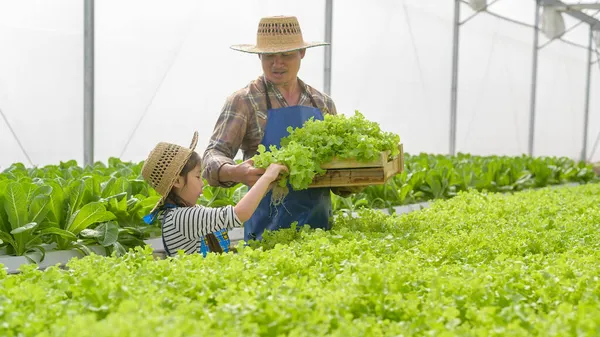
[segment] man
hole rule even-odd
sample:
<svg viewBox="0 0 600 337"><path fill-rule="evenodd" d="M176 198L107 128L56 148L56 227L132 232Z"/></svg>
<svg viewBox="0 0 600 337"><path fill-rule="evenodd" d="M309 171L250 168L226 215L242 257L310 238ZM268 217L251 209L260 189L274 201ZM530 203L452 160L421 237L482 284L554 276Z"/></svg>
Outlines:
<svg viewBox="0 0 600 337"><path fill-rule="evenodd" d="M262 65L263 74L243 88L228 97L216 124L211 139L203 157L204 177L211 186L230 187L240 182L251 187L265 171L255 168L250 158L256 154L258 145L262 144L268 149L270 145L280 146L280 139L288 135L287 127L301 127L305 121L312 117L322 120L324 114L336 114L336 107L331 98L301 81L297 76L307 48L328 44L323 42L309 43L304 41L298 21L295 17L278 16L261 18L258 28L256 45L233 45L232 49L258 55ZM314 228L330 229L329 220L332 214L330 188L317 188L297 191L291 190L280 206L270 206L271 191L266 195L251 219L244 224L244 240L255 239L260 240L265 229L274 230L281 228L289 228L292 222L297 221L299 227L308 224ZM236 165L233 159L240 148L243 152L244 163ZM338 189L333 193L345 193Z"/></svg>

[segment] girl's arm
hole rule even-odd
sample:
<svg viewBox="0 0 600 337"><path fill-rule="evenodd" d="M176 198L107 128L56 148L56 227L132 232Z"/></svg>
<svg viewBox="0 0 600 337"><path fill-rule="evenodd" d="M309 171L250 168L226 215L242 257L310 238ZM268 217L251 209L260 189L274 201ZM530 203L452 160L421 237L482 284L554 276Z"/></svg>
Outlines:
<svg viewBox="0 0 600 337"><path fill-rule="evenodd" d="M277 179L282 171L287 171L287 167L277 164L271 164L266 171L258 180L255 185L250 188L248 192L239 202L234 208L235 213L242 222L248 221L258 206L261 200L269 189L271 183Z"/></svg>
<svg viewBox="0 0 600 337"><path fill-rule="evenodd" d="M288 170L285 166L276 164L271 164L257 182L240 201L235 207L229 205L224 207L214 208L198 206L196 207L181 207L167 213L165 219L165 223L169 223L173 221L174 226L173 230L179 232L185 237L191 239L195 239L223 229L231 229L237 227L241 227L243 222L247 221L252 215L258 206L259 203L269 189L269 185L279 177L280 172ZM171 234L165 232L165 236Z"/></svg>

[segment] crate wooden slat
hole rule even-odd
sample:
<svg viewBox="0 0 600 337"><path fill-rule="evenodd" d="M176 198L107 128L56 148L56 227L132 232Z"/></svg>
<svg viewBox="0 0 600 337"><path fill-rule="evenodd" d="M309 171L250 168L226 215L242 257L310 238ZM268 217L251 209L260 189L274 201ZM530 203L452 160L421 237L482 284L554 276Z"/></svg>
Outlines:
<svg viewBox="0 0 600 337"><path fill-rule="evenodd" d="M342 160L335 158L331 162L327 163L321 164L321 168L329 170L330 169L361 168L372 168L383 167L383 164L387 162L387 158L389 157L390 151L385 151L381 153L380 157L373 161L369 162L361 162L351 159Z"/></svg>
<svg viewBox="0 0 600 337"><path fill-rule="evenodd" d="M404 167L404 161L403 144L398 145L400 153L391 160L388 160L389 155L389 151L382 152L381 156L378 160L367 163L358 162L354 160L335 160L321 166L327 172L323 175L315 178L309 188L328 187L359 186L363 186L384 184L391 177L403 171Z"/></svg>

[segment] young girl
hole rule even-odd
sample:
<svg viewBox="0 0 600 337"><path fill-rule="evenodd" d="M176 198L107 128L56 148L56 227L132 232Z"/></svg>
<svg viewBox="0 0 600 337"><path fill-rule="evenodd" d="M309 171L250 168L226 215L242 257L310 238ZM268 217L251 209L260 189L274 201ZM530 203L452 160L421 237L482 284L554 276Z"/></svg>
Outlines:
<svg viewBox="0 0 600 337"><path fill-rule="evenodd" d="M205 256L208 251L221 252L229 250L229 240L227 236L227 230L236 227L241 227L243 222L249 219L257 208L260 201L269 190L271 183L275 182L283 171L287 171L286 166L275 164L270 165L265 172L236 206L227 206L219 208L210 208L197 205L197 200L202 193L203 183L201 173L201 157L194 151L199 133L195 132L189 149L178 145L162 142L156 145L147 158L142 169L142 177L162 196L149 215L144 217L144 221L149 224L153 223L157 216L162 215L162 237L165 250L168 256L176 255L178 250L183 250L187 255L199 251Z"/></svg>

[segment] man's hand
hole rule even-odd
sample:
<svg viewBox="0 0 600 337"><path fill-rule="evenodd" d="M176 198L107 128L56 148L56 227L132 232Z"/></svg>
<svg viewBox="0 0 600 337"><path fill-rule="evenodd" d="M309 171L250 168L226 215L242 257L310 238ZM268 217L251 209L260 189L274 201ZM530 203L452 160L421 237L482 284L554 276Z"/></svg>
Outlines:
<svg viewBox="0 0 600 337"><path fill-rule="evenodd" d="M252 159L249 159L235 166L235 170L237 173L238 181L250 187L252 187L265 172L265 169L257 168L254 167L254 163Z"/></svg>
<svg viewBox="0 0 600 337"><path fill-rule="evenodd" d="M227 182L242 183L250 187L254 185L258 180L265 172L265 169L255 168L253 160L250 159L236 165L230 164L226 164L221 167L219 171L219 180L222 182Z"/></svg>

